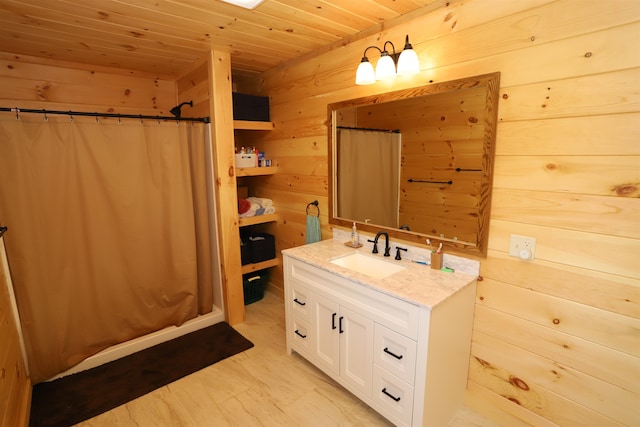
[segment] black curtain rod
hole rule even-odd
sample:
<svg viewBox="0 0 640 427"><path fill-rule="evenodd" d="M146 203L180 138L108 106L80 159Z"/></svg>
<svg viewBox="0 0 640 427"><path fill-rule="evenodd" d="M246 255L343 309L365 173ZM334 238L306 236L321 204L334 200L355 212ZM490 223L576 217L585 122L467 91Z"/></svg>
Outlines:
<svg viewBox="0 0 640 427"><path fill-rule="evenodd" d="M195 118L164 116L138 115L128 114L102 113L92 112L64 111L40 109L28 109L14 108L0 107L0 111L9 112L15 112L18 119L20 113L33 113L57 115L80 116L100 117L109 118L118 118L158 120L197 122L209 123L210 121L209 117Z"/></svg>
<svg viewBox="0 0 640 427"><path fill-rule="evenodd" d="M398 129L391 130L387 129L365 128L353 127L341 126L337 126L338 129L357 130L369 131L382 132L396 133L400 133L400 130Z"/></svg>

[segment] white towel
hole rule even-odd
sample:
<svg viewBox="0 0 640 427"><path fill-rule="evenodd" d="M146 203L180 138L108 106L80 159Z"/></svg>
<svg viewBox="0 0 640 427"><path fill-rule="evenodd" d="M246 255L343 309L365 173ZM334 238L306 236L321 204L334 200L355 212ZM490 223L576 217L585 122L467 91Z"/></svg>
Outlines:
<svg viewBox="0 0 640 427"><path fill-rule="evenodd" d="M266 198L250 197L246 199L253 203L255 203L264 208L268 208L272 206L273 204L273 200Z"/></svg>
<svg viewBox="0 0 640 427"><path fill-rule="evenodd" d="M257 209L250 208L247 212L239 215L240 218L247 218L255 216L256 214Z"/></svg>

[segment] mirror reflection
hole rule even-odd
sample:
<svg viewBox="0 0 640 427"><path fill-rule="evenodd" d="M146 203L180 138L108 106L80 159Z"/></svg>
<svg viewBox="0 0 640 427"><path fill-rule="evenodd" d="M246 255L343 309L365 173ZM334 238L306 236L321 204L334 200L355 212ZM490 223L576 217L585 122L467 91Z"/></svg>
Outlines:
<svg viewBox="0 0 640 427"><path fill-rule="evenodd" d="M330 223L349 226L352 220L360 223L360 228L374 232L384 228L404 240L414 239L423 244L425 236L440 241L463 252L484 255L486 250L499 78L499 73L448 82L336 103L329 106L331 129L329 146L333 180L330 186Z"/></svg>

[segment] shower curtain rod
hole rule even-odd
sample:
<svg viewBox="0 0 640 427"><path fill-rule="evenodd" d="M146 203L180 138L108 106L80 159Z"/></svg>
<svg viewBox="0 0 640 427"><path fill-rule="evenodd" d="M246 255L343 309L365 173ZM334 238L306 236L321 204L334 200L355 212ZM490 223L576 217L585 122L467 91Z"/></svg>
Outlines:
<svg viewBox="0 0 640 427"><path fill-rule="evenodd" d="M89 112L68 111L37 109L26 109L6 107L0 107L0 111L7 112L15 112L17 120L20 113L33 113L57 115L82 116L113 118L141 119L156 120L198 122L209 123L210 121L209 117L193 118L166 116L138 115L128 114L105 113Z"/></svg>
<svg viewBox="0 0 640 427"><path fill-rule="evenodd" d="M396 133L400 133L400 130L398 129L391 130L387 129L365 128L353 127L341 126L337 126L338 129L357 130L369 131L382 132Z"/></svg>

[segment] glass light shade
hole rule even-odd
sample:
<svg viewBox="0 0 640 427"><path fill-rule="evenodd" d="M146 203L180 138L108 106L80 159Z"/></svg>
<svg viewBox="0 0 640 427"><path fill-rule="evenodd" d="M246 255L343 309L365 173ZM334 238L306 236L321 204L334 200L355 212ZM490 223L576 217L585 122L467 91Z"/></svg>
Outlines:
<svg viewBox="0 0 640 427"><path fill-rule="evenodd" d="M396 77L396 71L395 64L392 58L387 53L383 53L376 65L375 78L377 80L384 80L391 79Z"/></svg>
<svg viewBox="0 0 640 427"><path fill-rule="evenodd" d="M265 0L221 0L224 2L232 4L247 9L253 9L255 8Z"/></svg>
<svg viewBox="0 0 640 427"><path fill-rule="evenodd" d="M356 85L367 85L374 84L376 80L375 77L374 69L372 65L365 57L359 65L357 69L356 76Z"/></svg>
<svg viewBox="0 0 640 427"><path fill-rule="evenodd" d="M405 48L400 55L398 62L397 73L398 75L405 76L416 74L420 71L419 61L417 53L411 48L407 49Z"/></svg>

